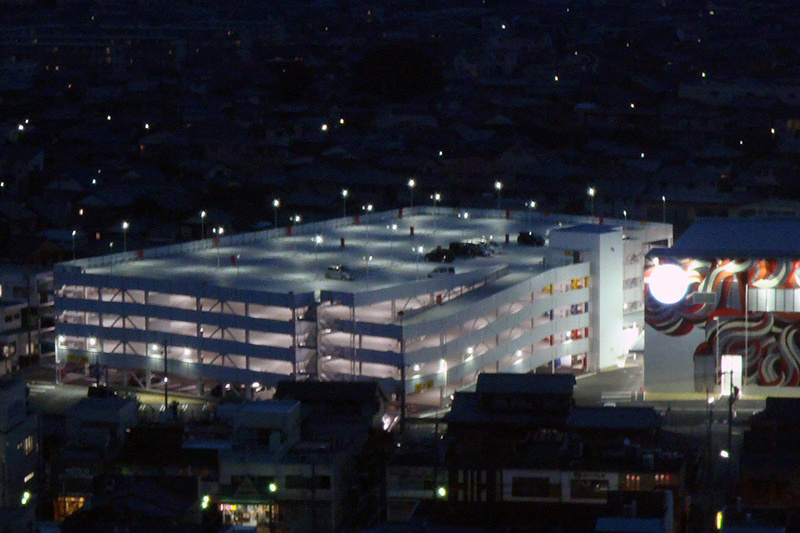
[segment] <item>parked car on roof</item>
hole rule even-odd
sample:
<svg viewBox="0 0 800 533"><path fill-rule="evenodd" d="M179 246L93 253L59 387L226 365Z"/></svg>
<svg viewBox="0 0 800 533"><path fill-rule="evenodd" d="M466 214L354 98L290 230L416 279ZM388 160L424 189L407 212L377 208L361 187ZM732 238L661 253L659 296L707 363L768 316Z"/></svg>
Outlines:
<svg viewBox="0 0 800 533"><path fill-rule="evenodd" d="M466 258L471 258L479 256L484 256L488 255L478 244L467 242L451 242L449 245L449 250L455 257Z"/></svg>
<svg viewBox="0 0 800 533"><path fill-rule="evenodd" d="M454 261L455 257L453 253L449 249L445 249L440 246L434 250L425 254L425 260L432 262L442 262L449 263Z"/></svg>
<svg viewBox="0 0 800 533"><path fill-rule="evenodd" d="M354 276L351 270L345 265L337 264L332 264L334 265L329 265L324 276L329 279L337 279L349 281L354 281Z"/></svg>
<svg viewBox="0 0 800 533"><path fill-rule="evenodd" d="M531 232L520 232L517 238L517 243L523 245L544 246L545 242L545 238L535 233Z"/></svg>

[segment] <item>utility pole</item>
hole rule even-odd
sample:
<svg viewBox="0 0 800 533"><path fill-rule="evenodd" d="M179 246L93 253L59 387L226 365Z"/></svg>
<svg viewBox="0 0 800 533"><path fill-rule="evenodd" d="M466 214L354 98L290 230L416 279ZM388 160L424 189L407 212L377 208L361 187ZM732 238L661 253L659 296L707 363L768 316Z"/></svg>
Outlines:
<svg viewBox="0 0 800 533"><path fill-rule="evenodd" d="M733 459L732 444L732 430L733 406L739 396L739 388L733 385L734 372L731 369L730 374L730 394L728 400L728 417L727 440L728 455L727 474L727 481L730 487L733 483L732 475L733 473L733 467L732 463Z"/></svg>
<svg viewBox="0 0 800 533"><path fill-rule="evenodd" d="M708 441L707 444L708 449L707 451L708 463L707 461L708 474L709 478L713 470L712 468L713 452L713 435L712 431L713 419L713 404L715 400L713 395L710 392L708 388L706 389L707 412L708 418L707 425L708 423L707 436Z"/></svg>

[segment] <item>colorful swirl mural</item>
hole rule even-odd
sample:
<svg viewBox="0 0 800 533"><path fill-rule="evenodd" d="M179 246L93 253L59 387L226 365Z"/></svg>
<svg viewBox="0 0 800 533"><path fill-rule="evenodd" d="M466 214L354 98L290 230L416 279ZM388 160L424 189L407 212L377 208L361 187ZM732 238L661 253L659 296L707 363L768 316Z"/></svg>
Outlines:
<svg viewBox="0 0 800 533"><path fill-rule="evenodd" d="M645 268L645 321L655 330L671 336L685 336L696 327L704 328L706 335L705 341L695 348L694 356L714 356L719 341L719 354L742 354L746 360L745 383L763 386L800 386L800 313L751 311L745 314L747 304L745 286L754 289L800 289L800 262L793 260L757 260L648 258ZM648 279L653 269L664 263L679 265L689 277L689 285L684 298L676 303L668 305L661 303L650 294Z"/></svg>

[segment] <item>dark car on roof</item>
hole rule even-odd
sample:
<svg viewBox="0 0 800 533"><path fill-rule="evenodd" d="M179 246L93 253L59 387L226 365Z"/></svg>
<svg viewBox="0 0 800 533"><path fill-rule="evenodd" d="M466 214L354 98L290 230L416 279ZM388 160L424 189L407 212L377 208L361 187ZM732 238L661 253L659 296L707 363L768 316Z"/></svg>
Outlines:
<svg viewBox="0 0 800 533"><path fill-rule="evenodd" d="M434 250L425 254L425 260L430 262L449 263L454 261L455 256L449 249L445 249L440 246Z"/></svg>
<svg viewBox="0 0 800 533"><path fill-rule="evenodd" d="M467 242L451 242L449 245L449 250L455 257L464 258L471 258L488 255L478 244Z"/></svg>
<svg viewBox="0 0 800 533"><path fill-rule="evenodd" d="M545 240L542 236L532 232L519 232L517 239L518 244L525 245L542 246L545 244Z"/></svg>

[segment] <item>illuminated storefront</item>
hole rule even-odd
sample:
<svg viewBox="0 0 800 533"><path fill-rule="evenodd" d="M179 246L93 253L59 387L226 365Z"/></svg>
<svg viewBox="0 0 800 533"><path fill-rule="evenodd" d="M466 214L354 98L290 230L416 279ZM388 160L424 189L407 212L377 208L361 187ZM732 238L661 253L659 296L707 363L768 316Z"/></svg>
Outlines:
<svg viewBox="0 0 800 533"><path fill-rule="evenodd" d="M275 528L279 520L279 510L276 498L277 485L273 482L260 476L255 478L248 476L243 476L233 481L231 485L222 485L219 497L219 508L225 524Z"/></svg>

